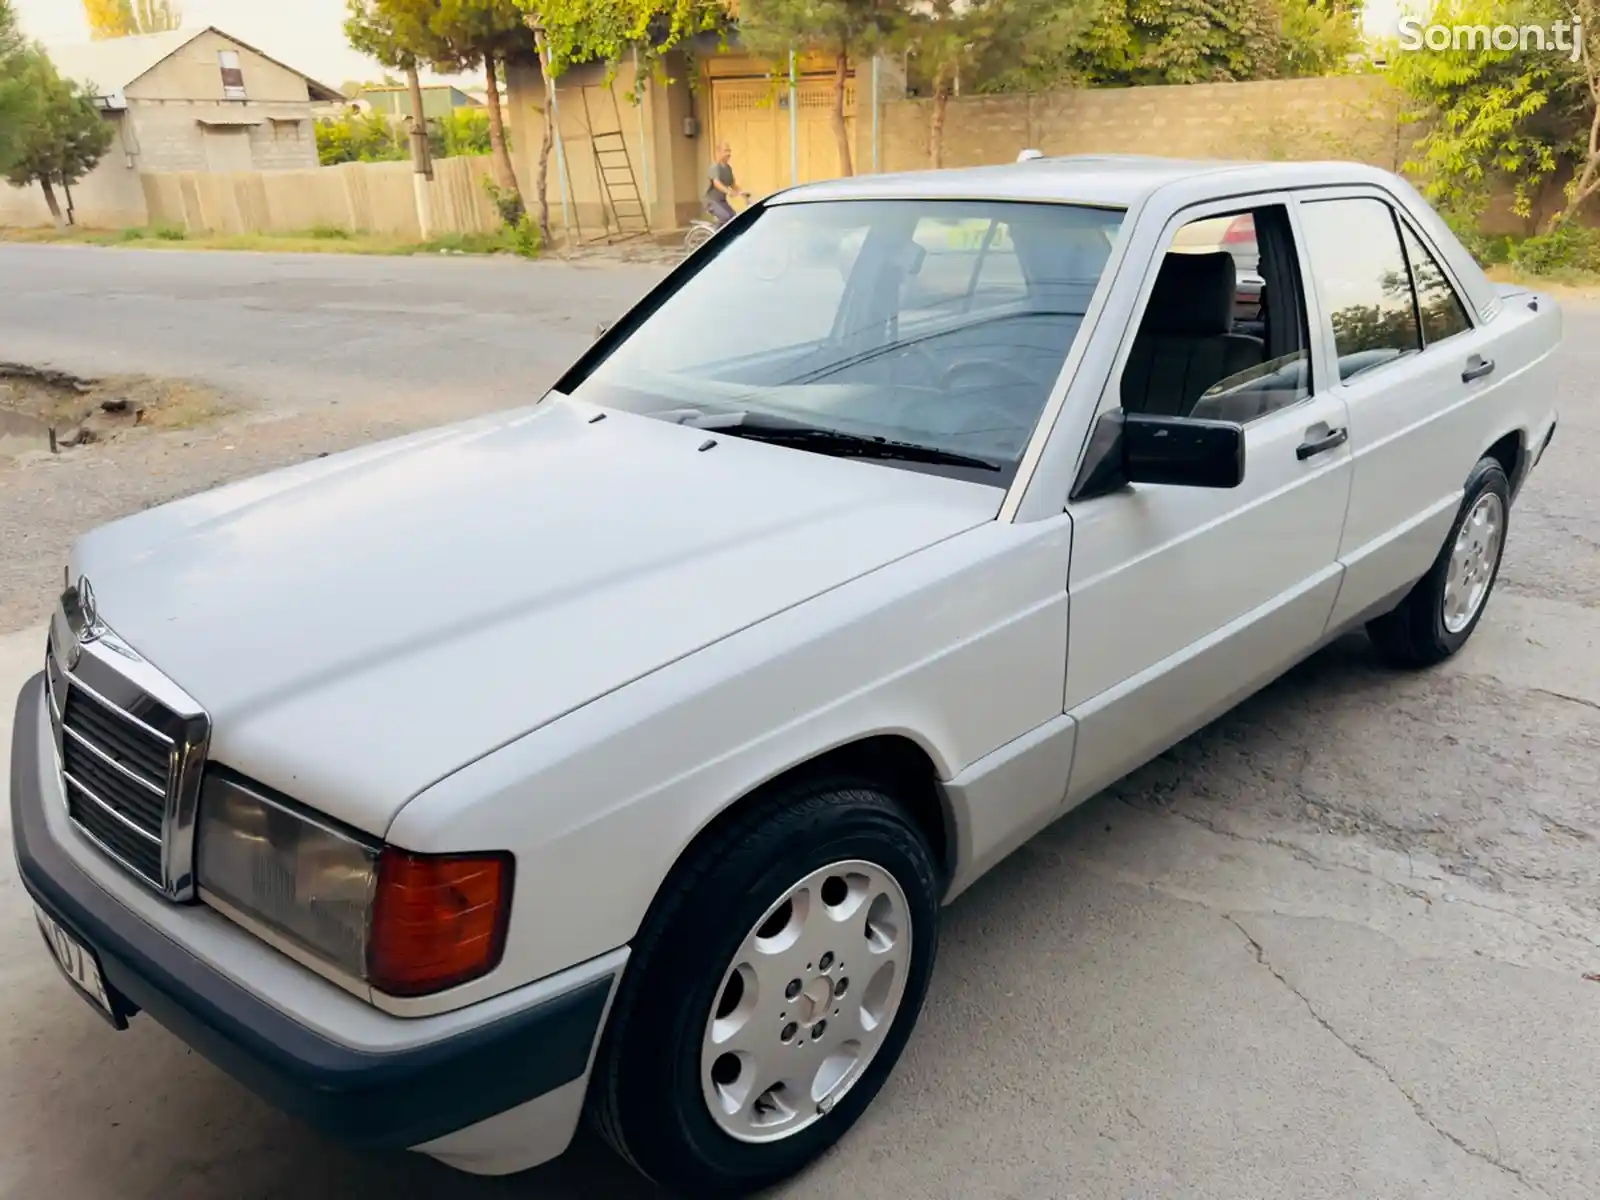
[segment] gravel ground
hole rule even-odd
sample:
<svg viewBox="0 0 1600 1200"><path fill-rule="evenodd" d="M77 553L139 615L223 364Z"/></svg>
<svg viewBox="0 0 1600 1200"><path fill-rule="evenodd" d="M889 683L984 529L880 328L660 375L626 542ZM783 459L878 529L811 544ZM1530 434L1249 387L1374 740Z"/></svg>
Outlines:
<svg viewBox="0 0 1600 1200"><path fill-rule="evenodd" d="M1515 508L1501 584L1471 645L1443 668L1402 676L1380 667L1362 637L1346 639L1049 829L981 882L949 911L933 993L905 1060L859 1128L783 1197L1043 1200L1594 1197L1600 1172L1600 308L1569 307L1559 398L1562 426L1545 461ZM76 533L110 516L285 462L506 403L650 281L642 267L562 273L448 263L424 322L396 321L377 299L396 280L321 263L328 287L297 275L308 266L231 261L231 255L130 255L77 259L0 297L0 355L82 371L148 371L166 355L248 401L243 414L203 430L135 435L0 468L0 690L9 690L34 668L39 625L62 555ZM655 1195L585 1139L561 1162L504 1181L467 1179L410 1156L356 1154L323 1142L254 1099L149 1021L116 1038L70 997L40 949L8 858L0 856L0 1197L343 1197L356 1188L397 1196L550 1199ZM522 307L541 313L512 338L486 310L520 288ZM218 296L207 292L191 262L229 257ZM86 311L96 340L80 343L54 313ZM243 306L260 323L250 344L233 345ZM303 354L282 357L282 346L310 336Z"/></svg>

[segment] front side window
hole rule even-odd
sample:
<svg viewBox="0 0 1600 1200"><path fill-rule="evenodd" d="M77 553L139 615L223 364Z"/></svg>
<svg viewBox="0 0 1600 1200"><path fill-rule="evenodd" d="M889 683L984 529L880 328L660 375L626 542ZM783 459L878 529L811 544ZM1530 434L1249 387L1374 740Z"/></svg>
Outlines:
<svg viewBox="0 0 1600 1200"><path fill-rule="evenodd" d="M560 386L577 399L720 432L1005 485L1014 472L1059 375L1111 252L1123 212L1070 205L972 201L863 200L779 204L757 211L750 223L707 246L702 264L597 366Z"/></svg>
<svg viewBox="0 0 1600 1200"><path fill-rule="evenodd" d="M1402 234L1411 269L1425 344L1430 346L1471 328L1471 321L1460 299L1437 261L1410 229L1402 223Z"/></svg>
<svg viewBox="0 0 1600 1200"><path fill-rule="evenodd" d="M1316 281L1332 326L1341 381L1421 350L1414 295L1395 217L1389 206L1378 199L1351 198L1302 202L1300 208L1312 276Z"/></svg>

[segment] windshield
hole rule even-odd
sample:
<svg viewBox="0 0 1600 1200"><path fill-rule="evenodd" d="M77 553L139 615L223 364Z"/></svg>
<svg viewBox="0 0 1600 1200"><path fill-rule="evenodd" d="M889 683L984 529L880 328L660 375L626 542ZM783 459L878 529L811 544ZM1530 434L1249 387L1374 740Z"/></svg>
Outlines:
<svg viewBox="0 0 1600 1200"><path fill-rule="evenodd" d="M862 453L896 467L942 473L1003 486L1009 482L1074 341L1125 214L1120 211L1054 204L923 200L859 200L780 204L758 210L747 225L712 240L687 278L570 391L575 399L742 436L763 437L820 453Z"/></svg>

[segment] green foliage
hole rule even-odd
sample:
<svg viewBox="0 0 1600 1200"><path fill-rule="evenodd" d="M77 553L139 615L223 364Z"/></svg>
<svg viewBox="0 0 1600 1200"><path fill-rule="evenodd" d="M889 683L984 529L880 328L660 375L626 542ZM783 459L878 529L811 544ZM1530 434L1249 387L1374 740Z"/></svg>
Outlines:
<svg viewBox="0 0 1600 1200"><path fill-rule="evenodd" d="M1280 46L1276 74L1284 78L1310 77L1349 73L1353 70L1352 61L1362 54L1365 45L1358 12L1334 0L1282 0L1280 5L1281 21Z"/></svg>
<svg viewBox="0 0 1600 1200"><path fill-rule="evenodd" d="M165 223L154 226L149 232L155 239L165 241L183 241L187 239L187 232L183 226Z"/></svg>
<svg viewBox="0 0 1600 1200"><path fill-rule="evenodd" d="M405 132L381 113L353 111L337 118L324 118L317 121L315 129L320 164L326 166L354 162L404 161L410 158Z"/></svg>
<svg viewBox="0 0 1600 1200"><path fill-rule="evenodd" d="M433 157L485 156L491 153L491 146L488 116L484 109L464 107L453 110L447 117L429 121L430 146Z"/></svg>
<svg viewBox="0 0 1600 1200"><path fill-rule="evenodd" d="M742 42L752 50L776 61L786 60L788 50L863 57L891 44L906 26L907 6L897 0L742 0L738 30Z"/></svg>
<svg viewBox="0 0 1600 1200"><path fill-rule="evenodd" d="M525 215L525 207L519 192L515 189L504 187L491 177L485 176L482 181L484 189L495 208L504 226L508 229L515 229L522 221Z"/></svg>
<svg viewBox="0 0 1600 1200"><path fill-rule="evenodd" d="M573 66L598 62L613 68L636 48L641 58L641 74L649 78L666 52L698 33L716 30L727 22L727 8L718 0L516 0L526 17L544 33L551 72L557 77Z"/></svg>
<svg viewBox="0 0 1600 1200"><path fill-rule="evenodd" d="M531 259L539 257L542 249L542 237L538 226L528 214L523 213L518 219L515 225L508 228L506 232L507 239L512 252L522 257Z"/></svg>
<svg viewBox="0 0 1600 1200"><path fill-rule="evenodd" d="M1549 276L1571 271L1600 272L1600 231L1569 223L1561 223L1549 232L1529 237L1508 247L1507 261L1513 268L1527 275Z"/></svg>
<svg viewBox="0 0 1600 1200"><path fill-rule="evenodd" d="M10 134L6 178L17 187L39 183L58 223L62 218L53 190L57 185L69 190L101 160L113 141L113 132L96 107L86 87L61 78L43 50L31 49L14 54L4 69L27 97Z"/></svg>
<svg viewBox="0 0 1600 1200"><path fill-rule="evenodd" d="M984 55L991 62L973 64L980 92L1032 91L1067 86L1131 86L1223 82L1336 74L1351 70L1351 58L1363 48L1358 13L1342 0L1082 0L1054 4L1021 0L989 0L1016 12Z"/></svg>
<svg viewBox="0 0 1600 1200"><path fill-rule="evenodd" d="M1404 169L1418 178L1427 197L1462 225L1477 221L1496 182L1503 179L1511 185L1514 212L1528 218L1541 189L1563 166L1576 167L1585 160L1590 127L1594 119L1594 98L1583 79L1583 67L1561 53L1497 49L1482 44L1442 50L1393 48L1389 55L1391 79L1414 101L1407 118L1428 123ZM1571 18L1562 0L1443 0L1429 19L1437 23L1467 25L1544 25ZM1586 30L1592 49L1598 31Z"/></svg>
<svg viewBox="0 0 1600 1200"><path fill-rule="evenodd" d="M404 71L432 62L448 53L448 47L432 32L431 21L438 8L436 0L348 0L344 28L346 39L353 48L375 59L383 66Z"/></svg>
<svg viewBox="0 0 1600 1200"><path fill-rule="evenodd" d="M465 70L482 66L487 55L501 62L509 54L531 54L533 50L532 34L525 22L523 12L513 0L432 0L433 12L429 20L429 31L444 49L443 54L431 60L442 69Z"/></svg>
<svg viewBox="0 0 1600 1200"><path fill-rule="evenodd" d="M0 0L0 174L6 171L15 154L23 116L29 99L22 73L25 43L16 19L11 0Z"/></svg>

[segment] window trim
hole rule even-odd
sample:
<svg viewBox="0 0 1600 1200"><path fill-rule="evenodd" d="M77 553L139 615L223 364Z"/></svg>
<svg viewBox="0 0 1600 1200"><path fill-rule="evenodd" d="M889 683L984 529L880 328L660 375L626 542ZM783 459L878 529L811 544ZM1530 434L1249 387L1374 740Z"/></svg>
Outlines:
<svg viewBox="0 0 1600 1200"><path fill-rule="evenodd" d="M1122 407L1121 382L1154 288L1156 276L1179 231L1193 223L1222 216L1237 215L1276 205L1286 209L1298 261L1296 265L1307 322L1306 348L1311 364L1311 387L1305 397L1259 416L1242 426L1248 431L1265 421L1301 408L1321 393L1317 382L1327 378L1327 365L1318 359L1318 339L1313 332L1322 310L1315 288L1307 288L1305 245L1292 192L1284 190L1230 196L1187 205L1173 213L1163 225L1154 253L1145 265L1142 280L1106 379L1102 383L1098 399L1074 465L1073 478L1080 471L1093 429L1105 412Z"/></svg>
<svg viewBox="0 0 1600 1200"><path fill-rule="evenodd" d="M1403 208L1396 199L1382 189L1368 185L1335 188L1314 189L1318 194L1310 196L1296 194L1297 206L1348 200L1367 200L1377 202L1387 210L1402 260L1405 265L1413 318L1416 323L1418 358L1426 353L1427 345L1422 329L1415 285L1400 228ZM1330 391L1350 386L1353 380L1340 377L1338 369L1339 353L1330 312L1324 312L1322 319L1322 333L1328 363L1326 377ZM1407 361L1403 356L1386 363L1366 369L1353 378L1364 381ZM1321 308L1321 286L1317 286ZM1447 272L1447 279L1454 283Z"/></svg>
<svg viewBox="0 0 1600 1200"><path fill-rule="evenodd" d="M241 57L238 51L232 48L224 48L217 51L217 65L225 99L248 99ZM237 73L239 80L237 86L228 82L229 72ZM227 65L227 58L233 59L233 66Z"/></svg>
<svg viewBox="0 0 1600 1200"><path fill-rule="evenodd" d="M1395 217L1403 232L1411 236L1439 271L1466 322L1466 327L1437 341L1430 341L1423 321L1414 266L1403 235L1401 242L1411 280L1413 299L1422 351L1425 355L1434 346L1441 345L1474 331L1478 326L1477 315L1469 304L1465 302L1461 290L1456 285L1443 261L1403 212L1396 210Z"/></svg>

